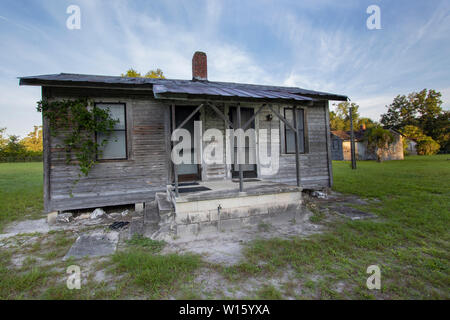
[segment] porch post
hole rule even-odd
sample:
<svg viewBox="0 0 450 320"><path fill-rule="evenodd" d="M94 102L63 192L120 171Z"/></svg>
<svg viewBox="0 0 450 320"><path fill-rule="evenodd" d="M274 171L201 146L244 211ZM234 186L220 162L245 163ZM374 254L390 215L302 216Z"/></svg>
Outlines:
<svg viewBox="0 0 450 320"><path fill-rule="evenodd" d="M243 175L242 166L240 162L241 157L240 156L241 151L239 147L238 148L238 154L236 158L238 160L239 176L239 191L242 192L243 192ZM241 107L239 102L237 105L237 125L239 129L242 129L241 124ZM244 142L245 144L245 139ZM244 157L245 159L245 154Z"/></svg>
<svg viewBox="0 0 450 320"><path fill-rule="evenodd" d="M351 146L351 167L353 170L356 169L356 163L355 144L355 140L353 126L353 119L352 115L353 111L353 107L351 107L349 108L350 126Z"/></svg>
<svg viewBox="0 0 450 320"><path fill-rule="evenodd" d="M175 192L177 198L179 196L178 183L178 177L177 168L175 163L174 162L172 166L173 168L174 178L175 188ZM172 110L171 114L172 122L172 133L176 130L175 111L175 106L173 103L171 106ZM173 148L173 141L172 143L172 150Z"/></svg>
<svg viewBox="0 0 450 320"><path fill-rule="evenodd" d="M297 119L297 106L293 105L293 118L294 116L293 122L295 130L295 150L296 168L296 172L297 186L300 187L301 185L300 171L299 152L299 144L298 146L299 141L299 137Z"/></svg>

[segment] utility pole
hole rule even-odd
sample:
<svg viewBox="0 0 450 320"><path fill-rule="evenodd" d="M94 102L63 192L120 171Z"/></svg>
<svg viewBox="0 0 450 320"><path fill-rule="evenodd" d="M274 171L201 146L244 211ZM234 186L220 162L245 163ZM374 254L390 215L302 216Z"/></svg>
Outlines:
<svg viewBox="0 0 450 320"><path fill-rule="evenodd" d="M353 111L353 107L350 107L349 110L350 122L350 126L351 144L351 166L353 170L356 169L356 163L355 146L355 142L353 126L353 116L352 118Z"/></svg>

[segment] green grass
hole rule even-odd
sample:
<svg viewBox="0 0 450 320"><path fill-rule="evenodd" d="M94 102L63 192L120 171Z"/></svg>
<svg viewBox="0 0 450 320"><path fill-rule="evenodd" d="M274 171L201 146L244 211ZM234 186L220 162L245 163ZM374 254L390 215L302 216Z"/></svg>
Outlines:
<svg viewBox="0 0 450 320"><path fill-rule="evenodd" d="M257 299L260 300L279 300L283 299L282 293L276 288L272 285L263 285L257 292Z"/></svg>
<svg viewBox="0 0 450 320"><path fill-rule="evenodd" d="M194 273L202 264L199 256L190 254L180 255L175 254L161 255L154 254L150 251L139 249L128 249L128 250L114 254L112 258L114 272L120 275L127 275L133 285L138 288L143 290L141 293L152 299L159 299L165 297L183 284L192 280ZM132 294L136 294L138 290L133 290Z"/></svg>
<svg viewBox="0 0 450 320"><path fill-rule="evenodd" d="M7 223L26 218L36 218L42 214L43 206L43 172L42 163L0 163L0 232Z"/></svg>
<svg viewBox="0 0 450 320"><path fill-rule="evenodd" d="M376 198L380 200L364 208L380 216L377 220L352 221L346 220L327 223L329 231L306 239L301 238L260 240L253 241L246 249L245 254L246 259L238 266L223 268L224 276L232 277L267 274L275 274L286 267L293 268L300 282L311 286L310 279L311 275L320 275L323 280L314 286L313 298L385 298L389 299L412 298L430 299L437 298L446 299L450 298L450 264L450 232L450 163L448 154L428 157L407 157L405 161L393 161L378 163L370 161L358 162L358 170L351 170L348 162L333 162L335 191L354 194L367 198ZM367 277L366 268L373 264L380 265L382 277L382 290L368 290L365 285ZM344 293L339 293L333 288L338 281L345 281Z"/></svg>
<svg viewBox="0 0 450 320"><path fill-rule="evenodd" d="M158 253L162 250L165 245L165 241L159 241L150 239L143 236L142 235L134 234L132 238L126 242L131 246L139 248L144 248L152 253Z"/></svg>
<svg viewBox="0 0 450 320"><path fill-rule="evenodd" d="M374 220L351 221L314 208L311 222L324 224L328 231L306 238L255 240L246 247L243 260L235 266L220 266L204 264L198 255L160 254L166 243L135 236L123 248L99 267L113 277L114 281L98 282L90 280L79 290L68 290L65 286L65 266L76 263L70 260L62 263L61 259L75 239L77 234L64 231L16 236L10 249L0 248L0 299L42 298L49 299L161 298L180 297L195 299L203 296L202 289L192 281L200 267L221 272L227 283L238 286L250 278L266 279L283 275L288 269L294 278L279 288L269 285L260 286L249 296L261 299L280 299L285 297L331 299L351 298L368 299L450 299L450 293L450 232L450 166L449 155L407 157L404 161L392 161L380 163L369 161L359 161L357 170L351 170L348 162L334 162L334 190L376 200L359 209L375 213L379 218ZM8 222L38 216L42 213L42 165L38 163L17 163L13 164L0 164L0 229ZM368 290L366 268L373 264L380 265L382 290ZM27 255L22 267L13 267L12 258ZM260 232L270 231L270 226L260 225ZM39 266L38 259L42 259L50 264ZM24 246L32 237L36 238L32 244Z"/></svg>

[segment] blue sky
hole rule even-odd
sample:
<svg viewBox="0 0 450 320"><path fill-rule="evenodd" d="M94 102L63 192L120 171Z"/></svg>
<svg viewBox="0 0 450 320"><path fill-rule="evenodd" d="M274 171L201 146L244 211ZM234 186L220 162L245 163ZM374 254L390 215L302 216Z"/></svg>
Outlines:
<svg viewBox="0 0 450 320"><path fill-rule="evenodd" d="M35 111L36 101L40 100L40 87L19 87L17 77L22 76L65 72L112 75L119 75L131 66L143 73L160 67L168 78L191 79L191 55L198 49L208 54L208 76L210 80L294 86L348 95L352 100L360 105L360 113L376 120L396 95L429 88L442 91L445 109L450 107L450 1L433 0L401 1L374 0L232 1L171 1L93 1L63 1L59 0L33 1L0 1L0 112L0 127L8 127L8 133L24 136L35 125L41 123L41 115ZM381 10L381 30L370 30L366 28L367 6L377 4ZM66 29L67 7L72 4L81 7L81 30Z"/></svg>

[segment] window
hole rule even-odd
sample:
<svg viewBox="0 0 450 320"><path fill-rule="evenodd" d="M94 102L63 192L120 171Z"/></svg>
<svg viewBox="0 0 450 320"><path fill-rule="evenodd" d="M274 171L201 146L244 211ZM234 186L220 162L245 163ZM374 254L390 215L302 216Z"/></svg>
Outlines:
<svg viewBox="0 0 450 320"><path fill-rule="evenodd" d="M97 143L101 146L99 148L101 152L98 156L98 160L108 160L127 159L126 127L125 104L113 104L99 103L94 107L105 110L109 109L111 115L113 119L118 120L114 128L109 137L102 133L97 133L96 138ZM105 140L109 141L102 147L101 144Z"/></svg>
<svg viewBox="0 0 450 320"><path fill-rule="evenodd" d="M304 121L304 109L297 109L297 123L299 135L299 153L305 153L305 133L304 126L305 128ZM295 132L285 125L285 153L295 153ZM293 126L294 123L293 118L293 113L294 113L292 108L285 108L284 111L284 115L287 121Z"/></svg>

